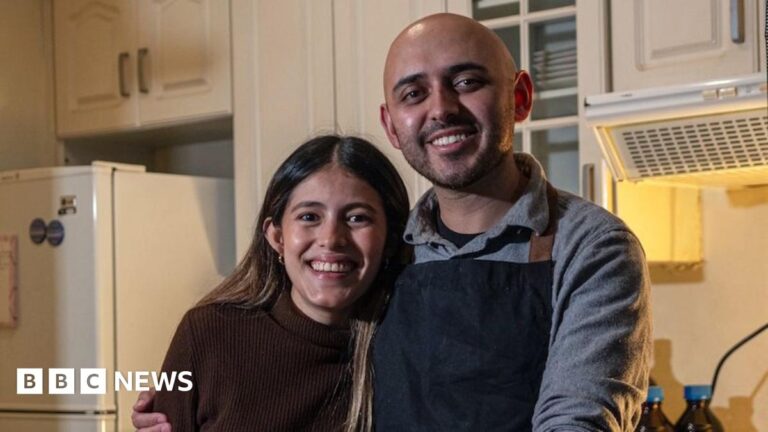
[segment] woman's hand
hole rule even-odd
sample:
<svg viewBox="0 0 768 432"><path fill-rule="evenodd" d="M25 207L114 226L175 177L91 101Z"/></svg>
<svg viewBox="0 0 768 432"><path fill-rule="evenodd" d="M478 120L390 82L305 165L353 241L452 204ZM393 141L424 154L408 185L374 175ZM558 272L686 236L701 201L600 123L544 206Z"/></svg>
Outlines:
<svg viewBox="0 0 768 432"><path fill-rule="evenodd" d="M171 426L166 417L163 413L158 413L152 412L155 393L155 389L147 391L142 391L139 395L137 402L133 407L132 419L132 423L138 432L171 432Z"/></svg>

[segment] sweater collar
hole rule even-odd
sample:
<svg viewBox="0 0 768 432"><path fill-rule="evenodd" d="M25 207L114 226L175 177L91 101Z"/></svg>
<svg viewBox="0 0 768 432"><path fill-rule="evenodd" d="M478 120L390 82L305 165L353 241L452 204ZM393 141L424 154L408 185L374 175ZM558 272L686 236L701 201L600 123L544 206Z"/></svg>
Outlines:
<svg viewBox="0 0 768 432"><path fill-rule="evenodd" d="M288 292L284 292L279 296L270 313L280 326L284 328L291 333L308 341L312 344L330 348L340 349L347 349L351 338L351 332L348 326L344 327L335 327L326 325L315 321L311 319L304 314L294 305Z"/></svg>

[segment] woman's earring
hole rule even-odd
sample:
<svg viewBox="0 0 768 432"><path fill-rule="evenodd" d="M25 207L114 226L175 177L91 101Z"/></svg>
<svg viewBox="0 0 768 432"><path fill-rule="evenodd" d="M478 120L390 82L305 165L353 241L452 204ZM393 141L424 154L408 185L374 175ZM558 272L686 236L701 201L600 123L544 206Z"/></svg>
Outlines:
<svg viewBox="0 0 768 432"><path fill-rule="evenodd" d="M280 255L282 254L278 255L278 260L279 264L284 265L284 259L282 255Z"/></svg>

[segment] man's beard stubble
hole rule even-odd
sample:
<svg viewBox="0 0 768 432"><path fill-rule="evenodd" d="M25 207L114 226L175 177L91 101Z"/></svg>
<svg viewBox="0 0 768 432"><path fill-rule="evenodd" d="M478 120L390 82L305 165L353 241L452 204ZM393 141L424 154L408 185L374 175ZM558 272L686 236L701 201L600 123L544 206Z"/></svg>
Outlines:
<svg viewBox="0 0 768 432"><path fill-rule="evenodd" d="M453 159L455 169L450 172L438 173L430 164L423 139L418 138L418 142L409 142L402 146L403 155L411 167L436 186L447 189L457 190L465 188L476 182L486 175L499 165L510 151L512 147L511 143L501 144L502 137L498 129L486 137L488 142L481 146L474 162L469 162L471 166L460 161L467 157L463 155L451 156L442 156L448 159Z"/></svg>

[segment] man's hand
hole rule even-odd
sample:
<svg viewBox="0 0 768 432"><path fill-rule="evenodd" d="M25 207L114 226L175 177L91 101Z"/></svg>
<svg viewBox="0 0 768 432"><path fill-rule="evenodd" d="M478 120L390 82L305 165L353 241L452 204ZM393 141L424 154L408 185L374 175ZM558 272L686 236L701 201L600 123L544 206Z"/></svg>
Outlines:
<svg viewBox="0 0 768 432"><path fill-rule="evenodd" d="M141 392L136 403L133 407L133 412L131 417L133 426L138 429L138 432L171 432L171 426L167 421L165 414L152 412L155 393L154 389L151 390Z"/></svg>

